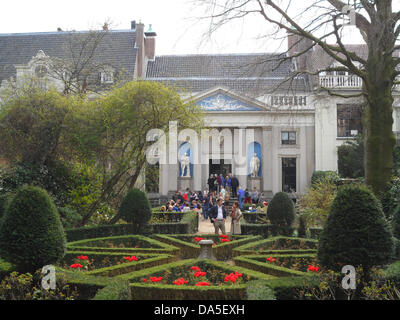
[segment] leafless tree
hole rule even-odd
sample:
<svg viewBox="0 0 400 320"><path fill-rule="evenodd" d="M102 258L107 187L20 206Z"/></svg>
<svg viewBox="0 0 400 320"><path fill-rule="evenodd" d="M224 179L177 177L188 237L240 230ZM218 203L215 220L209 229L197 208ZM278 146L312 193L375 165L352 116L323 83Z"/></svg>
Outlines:
<svg viewBox="0 0 400 320"><path fill-rule="evenodd" d="M378 194L383 191L392 174L393 160L393 148L396 140L392 130L393 118L393 87L400 82L395 79L400 75L399 67L400 59L396 50L400 49L399 41L400 29L400 5L393 0L354 0L351 4L338 0L306 0L301 2L289 0L195 0L194 2L205 7L207 11L205 18L210 20L209 32L213 33L226 24L233 23L238 19L248 18L254 15L261 15L267 24L274 27L274 32L269 35L276 38L288 35L298 37L287 49L292 55L282 55L275 58L278 62L276 67L290 59L303 57L315 48L321 49L338 64L317 67L306 64L290 76L286 81L291 81L300 75L317 76L323 72L340 71L347 72L362 79L361 91L346 95L329 87L319 87L332 95L348 98L361 98L364 104L365 164L366 183ZM367 52L363 55L352 47L344 44L344 28L349 24L353 24L359 31L366 44ZM329 45L328 40L333 37L337 42ZM293 52L294 46L301 49Z"/></svg>

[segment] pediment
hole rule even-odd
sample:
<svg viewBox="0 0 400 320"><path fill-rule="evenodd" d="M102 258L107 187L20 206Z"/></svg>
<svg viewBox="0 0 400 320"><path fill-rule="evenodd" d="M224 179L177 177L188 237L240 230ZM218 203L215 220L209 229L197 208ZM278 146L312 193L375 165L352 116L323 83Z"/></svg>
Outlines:
<svg viewBox="0 0 400 320"><path fill-rule="evenodd" d="M238 111L262 111L266 109L260 102L254 101L250 101L249 99L237 96L237 95L225 90L219 88L219 89L214 90L200 96L195 97L195 104L205 111L208 112L216 112L223 111L227 112Z"/></svg>

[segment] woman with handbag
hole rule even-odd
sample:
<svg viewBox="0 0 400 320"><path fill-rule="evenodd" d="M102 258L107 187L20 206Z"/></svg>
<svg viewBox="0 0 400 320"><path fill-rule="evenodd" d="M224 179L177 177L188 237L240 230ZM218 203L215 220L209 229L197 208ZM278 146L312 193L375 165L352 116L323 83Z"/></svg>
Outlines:
<svg viewBox="0 0 400 320"><path fill-rule="evenodd" d="M242 233L241 232L240 220L242 217L242 213L240 209L240 206L238 201L237 201L233 204L232 208L231 219L232 220L231 225L231 229L230 233L233 235L237 235Z"/></svg>

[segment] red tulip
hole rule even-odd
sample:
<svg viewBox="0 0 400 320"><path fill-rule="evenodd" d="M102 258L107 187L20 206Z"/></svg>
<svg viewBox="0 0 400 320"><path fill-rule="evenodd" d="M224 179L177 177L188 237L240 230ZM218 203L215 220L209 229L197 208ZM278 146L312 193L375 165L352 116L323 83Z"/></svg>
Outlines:
<svg viewBox="0 0 400 320"><path fill-rule="evenodd" d="M199 267L197 266L193 266L189 268L192 270L195 271L201 271Z"/></svg>
<svg viewBox="0 0 400 320"><path fill-rule="evenodd" d="M83 266L81 264L77 263L78 264L74 264L70 265L70 268L77 269L78 268L82 268Z"/></svg>

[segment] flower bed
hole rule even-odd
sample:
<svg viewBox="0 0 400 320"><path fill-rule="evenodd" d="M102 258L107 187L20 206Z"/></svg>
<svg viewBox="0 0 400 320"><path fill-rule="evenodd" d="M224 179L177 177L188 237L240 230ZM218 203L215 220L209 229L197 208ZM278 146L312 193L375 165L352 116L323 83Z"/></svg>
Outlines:
<svg viewBox="0 0 400 320"><path fill-rule="evenodd" d="M282 255L276 254L278 255L248 255L236 257L234 259L236 265L279 277L296 276L305 276L317 273L319 270L316 260L316 254L298 254Z"/></svg>
<svg viewBox="0 0 400 320"><path fill-rule="evenodd" d="M215 245L213 252L215 257L220 260L227 260L232 258L232 249L243 244L253 241L256 241L262 237L258 236L232 235L226 235L204 234L200 235L196 234L181 234L179 235L155 235L156 239L180 248L179 254L181 258L195 258L199 256L200 252L200 247L199 242L202 240L213 240Z"/></svg>
<svg viewBox="0 0 400 320"><path fill-rule="evenodd" d="M189 259L175 262L161 266L145 269L116 277L116 278L130 281L132 299L192 299L244 299L246 286L248 281L259 279L274 279L274 277L269 275L235 266L230 266L225 263L216 261L206 260Z"/></svg>
<svg viewBox="0 0 400 320"><path fill-rule="evenodd" d="M77 252L67 252L61 264L64 269L82 271L89 275L104 276L114 276L138 270L171 262L176 260L175 256L163 254L147 254L141 253L134 255L130 253L100 252L82 252L78 255Z"/></svg>
<svg viewBox="0 0 400 320"><path fill-rule="evenodd" d="M137 235L126 235L128 236L123 236L99 238L82 240L68 243L67 247L69 251L86 251L109 252L133 252L137 253L141 252L146 253L164 253L175 254L179 249L176 247L171 246L151 238Z"/></svg>
<svg viewBox="0 0 400 320"><path fill-rule="evenodd" d="M316 253L318 242L317 240L300 238L284 237L275 237L266 239L246 244L237 248L233 249L233 256L243 255L260 254L293 254Z"/></svg>

